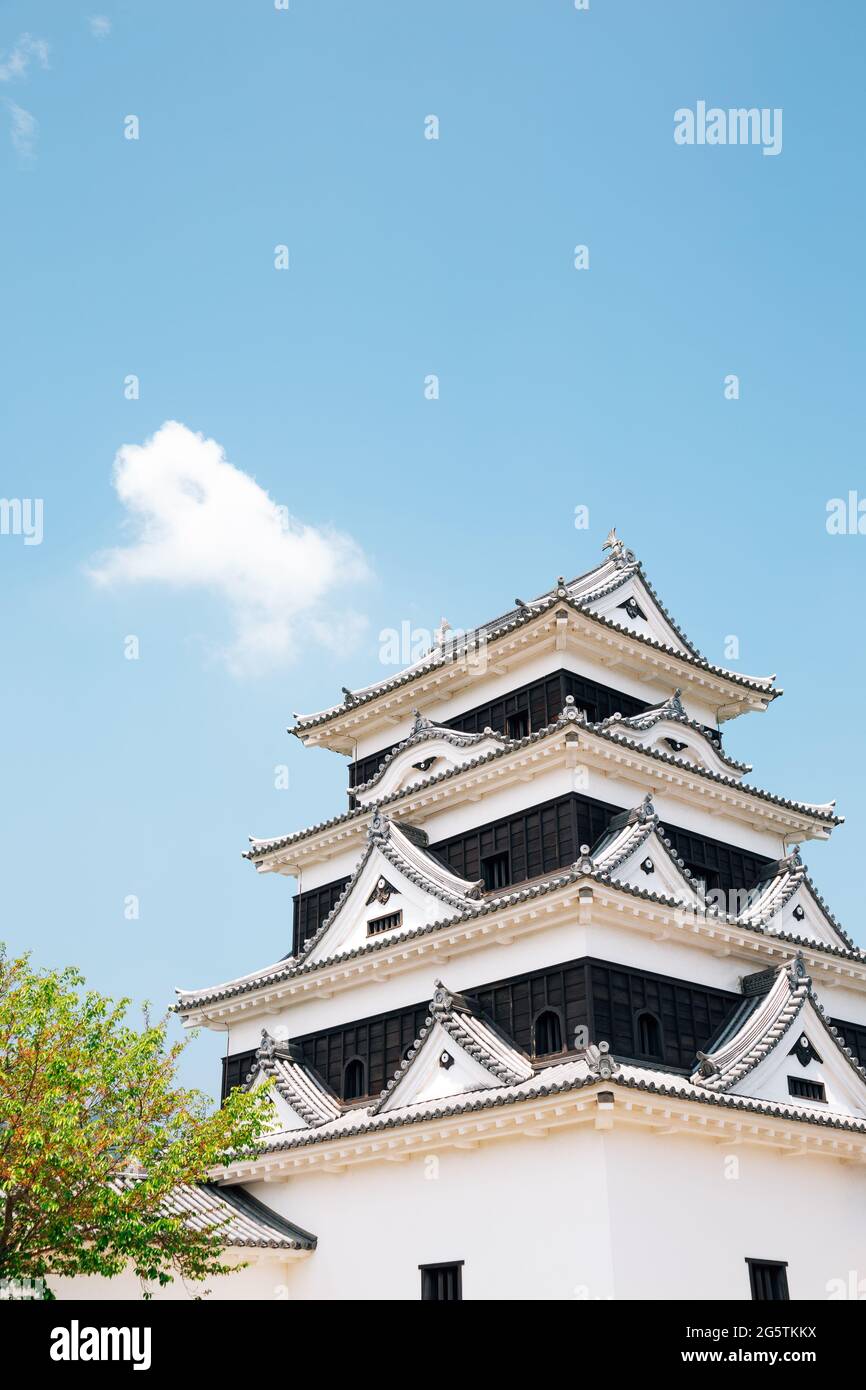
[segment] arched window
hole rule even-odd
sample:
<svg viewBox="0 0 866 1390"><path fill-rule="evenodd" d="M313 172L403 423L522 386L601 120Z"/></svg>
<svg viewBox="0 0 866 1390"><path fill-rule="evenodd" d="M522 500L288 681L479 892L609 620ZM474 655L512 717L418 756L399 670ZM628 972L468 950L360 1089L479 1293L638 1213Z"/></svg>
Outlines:
<svg viewBox="0 0 866 1390"><path fill-rule="evenodd" d="M554 1010L546 1010L537 1016L534 1026L534 1056L541 1057L562 1052L562 1033L559 1015Z"/></svg>
<svg viewBox="0 0 866 1390"><path fill-rule="evenodd" d="M636 1023L637 1033L637 1048L639 1055L646 1057L662 1060L664 1055L662 1029L658 1018L646 1010L637 1015Z"/></svg>
<svg viewBox="0 0 866 1390"><path fill-rule="evenodd" d="M361 1098L366 1094L366 1079L364 1062L359 1058L353 1058L345 1065L343 1080L343 1100L352 1101Z"/></svg>

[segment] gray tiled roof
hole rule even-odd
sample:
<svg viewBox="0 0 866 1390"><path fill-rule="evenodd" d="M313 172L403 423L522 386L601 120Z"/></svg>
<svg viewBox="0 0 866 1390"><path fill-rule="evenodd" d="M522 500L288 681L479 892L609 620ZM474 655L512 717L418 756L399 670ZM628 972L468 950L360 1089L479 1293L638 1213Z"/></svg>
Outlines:
<svg viewBox="0 0 866 1390"><path fill-rule="evenodd" d="M519 629L561 602L600 625L750 690L758 691L771 700L783 692L772 687L775 677L750 677L719 667L705 658L677 624L662 603L641 565L630 552L623 549L618 557L567 583L561 578L555 587L533 602L478 627L452 646L436 649L424 660L396 675L355 692L340 704L307 716L297 716L293 733L300 735L445 665L464 656L482 639L489 642ZM639 578L666 621L687 650L683 651L636 632L624 625L591 612L588 605L625 584L633 575ZM595 577L596 583L586 586Z"/></svg>
<svg viewBox="0 0 866 1390"><path fill-rule="evenodd" d="M742 920L764 924L780 912L802 887L810 893L829 926L849 949L856 950L855 943L839 922L818 890L801 859L799 848L795 848L787 857L766 867L756 888L751 903L741 915Z"/></svg>
<svg viewBox="0 0 866 1390"><path fill-rule="evenodd" d="M317 1238L291 1223L265 1205L239 1185L218 1185L212 1182L180 1185L164 1198L161 1205L165 1216L182 1218L185 1224L196 1231L218 1229L223 1248L251 1248L299 1251L316 1249ZM115 1178L113 1185L121 1190L131 1188L140 1178L133 1176Z"/></svg>
<svg viewBox="0 0 866 1390"><path fill-rule="evenodd" d="M417 1103L381 1112L377 1104L348 1110L334 1124L314 1130L273 1136L266 1153L277 1154L432 1121L468 1115L594 1087L615 1085L656 1095L721 1107L729 1110L804 1122L838 1130L866 1134L866 1119L850 1118L833 1112L819 1113L812 1107L783 1102L768 1102L742 1095L711 1091L685 1078L674 1077L665 1069L620 1063L606 1055L607 1066L594 1069L585 1055L575 1053L567 1060L544 1067L525 1080L500 1087L474 1091L434 1101Z"/></svg>
<svg viewBox="0 0 866 1390"><path fill-rule="evenodd" d="M320 1077L307 1066L303 1058L289 1043L277 1042L266 1030L262 1030L262 1041L256 1053L256 1065L246 1078L245 1087L251 1089L260 1074L273 1081L276 1090L306 1124L313 1126L335 1118L341 1108L338 1099L324 1085Z"/></svg>
<svg viewBox="0 0 866 1390"><path fill-rule="evenodd" d="M407 828L393 822L374 807L368 833L368 840L362 857L335 905L316 932L307 942L297 959L302 962L308 960L328 933L351 896L373 852L378 850L388 862L407 879L441 902L458 910L480 900L483 881L468 881L454 874L421 847L413 844L405 832Z"/></svg>
<svg viewBox="0 0 866 1390"><path fill-rule="evenodd" d="M837 825L845 821L834 812L835 802L820 804L808 803L781 796L731 777L688 762L676 755L645 747L637 741L618 731L620 725L609 720L589 724L573 705L568 705L556 721L518 740L510 740L506 745L417 782L410 790L413 794L507 756L520 749L542 741L560 732L571 723L576 723L593 735L628 748L654 761L692 773L701 778L828 824ZM371 813L371 806L361 806L299 831L271 839L251 839L251 848L243 853L243 857L253 861L307 839L322 831L360 819ZM407 795L406 791L400 790L381 799L379 806L387 806Z"/></svg>
<svg viewBox="0 0 866 1390"><path fill-rule="evenodd" d="M600 727L616 732L631 728L636 730L645 731L664 721L677 723L694 731L710 746L719 759L736 771L743 773L752 771L752 765L731 758L722 748L720 739L714 739L709 736L706 727L688 715L681 702L681 689L677 688L667 700L635 716L625 717L617 713L600 722ZM682 762L687 766L694 766L683 757Z"/></svg>
<svg viewBox="0 0 866 1390"><path fill-rule="evenodd" d="M410 942L467 921L494 914L508 907L542 898L582 879L590 879L633 897L673 910L690 909L691 875L663 833L649 796L637 807L619 817L629 834L607 831L591 854L582 846L579 858L565 871L504 894L474 902L450 916L406 930L385 940L374 938L364 944L312 964L305 957L288 957L249 975L200 991L178 991L176 1011L183 1013L205 1005L237 997L324 968L336 962L354 960L383 951L396 943ZM678 899L617 880L617 868L654 829L690 895ZM860 962L866 961L866 951L852 946L844 949L779 931L768 933L762 923L748 920L748 908L740 917L715 911L712 904L707 907L707 919L760 935L770 940L798 946L832 957Z"/></svg>
<svg viewBox="0 0 866 1390"><path fill-rule="evenodd" d="M494 739L505 747L516 742L503 734L488 728L480 732L474 733L456 730L435 723L415 710L415 722L409 735L390 750L384 757L373 777L366 782L348 789L348 795L353 796L368 792L381 781L391 763L407 748L419 746L434 740L443 741L458 749L475 747L482 742Z"/></svg>
<svg viewBox="0 0 866 1390"><path fill-rule="evenodd" d="M533 1072L532 1064L480 1011L474 1003L460 995L449 992L438 979L425 1023L401 1064L371 1109L371 1114L378 1114L411 1067L418 1052L437 1022L458 1046L504 1084L513 1085L530 1077Z"/></svg>
<svg viewBox="0 0 866 1390"><path fill-rule="evenodd" d="M772 1052L790 1030L800 1015L806 1002L810 1002L824 1027L824 1031L846 1062L862 1081L866 1082L866 1072L829 1019L813 990L801 956L778 969L776 981L760 1005L745 1016L738 1031L725 1039L712 1052L698 1053L699 1066L691 1076L692 1083L714 1091L727 1092L740 1083Z"/></svg>

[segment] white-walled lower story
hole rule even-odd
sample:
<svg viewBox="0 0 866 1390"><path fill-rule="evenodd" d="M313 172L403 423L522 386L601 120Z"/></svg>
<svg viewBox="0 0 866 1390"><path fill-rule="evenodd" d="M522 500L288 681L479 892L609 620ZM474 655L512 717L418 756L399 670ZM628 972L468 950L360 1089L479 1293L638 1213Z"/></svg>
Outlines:
<svg viewBox="0 0 866 1390"><path fill-rule="evenodd" d="M861 1166L821 1157L785 1155L766 1145L654 1132L619 1124L608 1130L586 1126L488 1141L479 1146L348 1165L340 1172L322 1172L247 1185L251 1194L319 1238L315 1252L290 1260L250 1252L248 1268L204 1287L176 1284L157 1297L253 1300L417 1300L421 1297L421 1265L461 1262L464 1300L749 1300L748 1259L786 1261L791 1300L847 1297L866 1274L866 1172ZM59 1298L139 1298L137 1281L127 1276L115 1280L79 1279L55 1283Z"/></svg>

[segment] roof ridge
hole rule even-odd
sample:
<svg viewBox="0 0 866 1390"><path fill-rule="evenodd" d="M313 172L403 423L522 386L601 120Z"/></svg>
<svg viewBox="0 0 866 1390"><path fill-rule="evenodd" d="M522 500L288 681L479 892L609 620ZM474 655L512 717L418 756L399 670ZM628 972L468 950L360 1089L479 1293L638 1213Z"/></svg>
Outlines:
<svg viewBox="0 0 866 1390"><path fill-rule="evenodd" d="M461 1017L469 1017L476 1020L482 1028L501 1041L505 1048L517 1057L522 1056L513 1040L509 1039L480 1008L475 1001L449 991L440 979L436 979L425 1022L398 1067L370 1109L372 1115L379 1114L388 1100L410 1070L415 1059L437 1023L461 1049L504 1085L515 1085L519 1080L528 1080L533 1073L532 1064L526 1058L526 1074L522 1075L514 1066L510 1068L491 1051L483 1046L483 1042L461 1023Z"/></svg>
<svg viewBox="0 0 866 1390"><path fill-rule="evenodd" d="M605 1065L596 1072L588 1069L585 1075L574 1075L575 1065L583 1060L576 1055L539 1072L517 1085L466 1092L414 1113L382 1112L366 1107L352 1112L358 1119L351 1127L332 1134L300 1134L277 1141L267 1152L278 1153L343 1139L348 1140L379 1131L453 1118L478 1111L498 1108L595 1087L612 1085L702 1105L709 1105L860 1134L866 1134L866 1120L829 1112L822 1114L806 1107L695 1087L691 1080L679 1085L652 1079L656 1075L667 1077L669 1073L646 1066L639 1067L625 1063L614 1063L610 1075ZM562 1078L565 1068L570 1074Z"/></svg>
<svg viewBox="0 0 866 1390"><path fill-rule="evenodd" d="M659 597L642 564L616 536L613 527L602 548L611 550L611 557L567 583L561 575L555 586L530 604L523 604L486 623L479 624L463 633L460 640L436 648L426 657L393 676L354 691L344 689L345 699L340 703L308 715L296 715L296 724L290 732L299 735L374 699L441 666L467 655L481 638L485 644L534 619L558 602L570 603L579 613L621 633L746 688L761 691L773 699L784 692L772 688L775 677L754 677L740 674L710 662L678 625ZM633 574L638 576L664 619L686 650L682 651L590 611L586 605L625 583ZM610 582L577 598L568 591L612 563L615 567Z"/></svg>
<svg viewBox="0 0 866 1390"><path fill-rule="evenodd" d="M441 781L446 781L492 760L508 756L523 748L560 732L570 722L580 722L588 733L624 745L645 756L776 805L838 825L844 823L846 817L834 815L835 799L826 803L812 803L781 796L765 789L698 765L687 763L681 758L647 747L611 728L605 727L611 720L588 723L583 712L567 703L575 698L569 695L566 699L566 708L557 719L520 739L508 741L508 745L422 779L409 788L388 794L376 805L385 806L405 796L421 792ZM242 857L251 860L310 838L321 831L362 817L372 811L374 803L368 803L286 836L264 839L250 838L251 849L242 852Z"/></svg>
<svg viewBox="0 0 866 1390"><path fill-rule="evenodd" d="M612 866L598 866L587 845L582 845L577 859L557 873L531 881L497 897L484 897L466 905L452 916L405 930L398 937L402 943L455 926L459 922L488 915L568 886L585 877L637 898L676 910L690 910L686 901L627 883L614 877L617 868L639 845L634 839L629 845L626 854ZM376 953L394 945L394 937L370 939L359 946L312 963L307 960L307 951L297 957L288 957L265 968L194 994L178 990L179 999L174 1008L180 1012L199 1007L211 1000L233 997L346 960ZM855 945L844 948L781 931L768 934L761 923L747 919L748 908L738 915L720 911L713 905L705 904L703 916L715 922L822 954L860 962L866 961L866 950ZM649 796L638 807L619 813L624 819L638 814L649 802L647 834L652 829L687 884L694 877L677 854L672 843L665 835ZM320 939L324 925L310 941Z"/></svg>

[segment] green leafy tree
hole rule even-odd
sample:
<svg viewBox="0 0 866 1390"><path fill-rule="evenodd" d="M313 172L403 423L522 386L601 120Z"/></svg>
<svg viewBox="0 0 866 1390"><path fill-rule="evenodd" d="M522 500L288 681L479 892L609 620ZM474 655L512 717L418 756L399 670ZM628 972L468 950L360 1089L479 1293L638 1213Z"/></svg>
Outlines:
<svg viewBox="0 0 866 1390"><path fill-rule="evenodd" d="M89 990L77 969L35 971L27 956L10 959L0 949L0 1278L20 1281L81 1274L111 1276L131 1267L145 1285L165 1285L175 1277L196 1281L230 1271L221 1261L220 1227L194 1231L172 1209L171 1195L182 1185L205 1181L211 1169L255 1152L273 1114L265 1088L252 1095L235 1089L222 1108L214 1110L207 1096L177 1085L177 1061L187 1043L168 1043L166 1019L136 1028L127 1022L129 1000L114 1001Z"/></svg>

